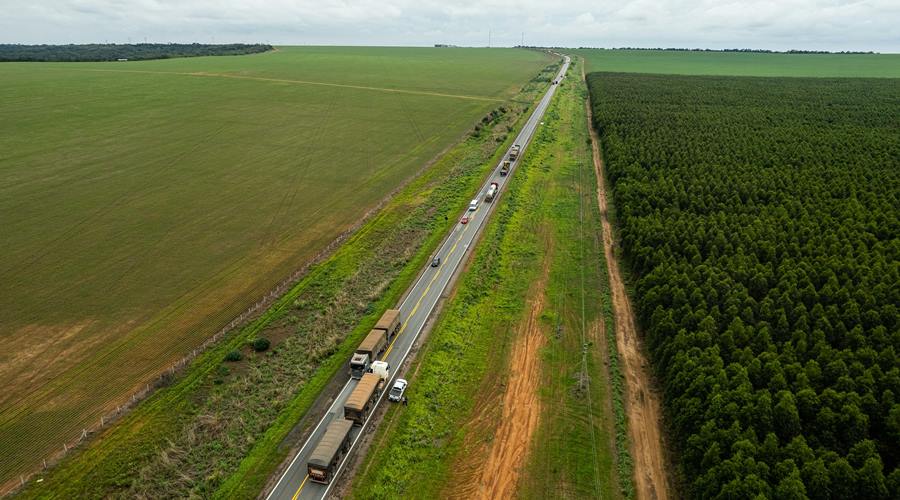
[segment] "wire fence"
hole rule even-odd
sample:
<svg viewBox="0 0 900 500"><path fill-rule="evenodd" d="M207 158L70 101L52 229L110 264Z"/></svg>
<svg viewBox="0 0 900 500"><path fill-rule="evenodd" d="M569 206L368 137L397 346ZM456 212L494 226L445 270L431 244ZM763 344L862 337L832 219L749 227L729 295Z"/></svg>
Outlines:
<svg viewBox="0 0 900 500"><path fill-rule="evenodd" d="M85 427L74 439L61 443L58 449L42 459L40 464L31 471L9 479L0 486L0 496L7 496L19 490L36 477L42 475L50 468L62 461L67 455L81 446L92 436L97 434L115 422L131 409L151 395L155 389L169 385L175 374L183 369L198 356L205 352L235 328L244 326L259 313L270 306L303 278L312 266L318 264L335 251L344 241L384 208L388 202L402 190L430 164L407 178L381 199L377 205L368 210L350 227L333 240L312 259L281 281L261 298L227 323L217 332L187 354L145 383L141 390L131 393L128 398L103 415L91 426ZM527 112L527 107L522 113Z"/></svg>
<svg viewBox="0 0 900 500"><path fill-rule="evenodd" d="M145 381L143 388L130 394L129 397L101 416L93 425L83 428L80 433L71 440L61 443L56 451L43 458L38 466L32 471L7 480L0 488L0 496L10 495L26 485L30 481L58 463L87 440L115 422L128 411L151 395L155 389L161 388L169 384L177 372L182 370L195 359L220 341L226 335L238 327L242 327L271 305L291 288L300 281L310 268L332 252L347 236L355 230L356 226L341 235L319 253L317 257L284 279L262 297L236 316L201 344L154 376L151 380Z"/></svg>
<svg viewBox="0 0 900 500"><path fill-rule="evenodd" d="M333 253L349 236L353 234L376 214L403 188L415 177L414 175L396 187L374 207L370 209L350 227L333 240L312 259L281 281L268 292L227 323L217 332L187 354L164 369L151 379L144 382L145 386L98 418L93 425L83 428L81 432L71 440L64 442L53 452L42 459L31 472L21 474L8 480L0 486L0 496L7 496L17 491L61 461L70 453L82 446L87 440L115 422L131 409L151 395L155 389L161 388L169 384L177 373L235 329L244 326L273 304L300 281L312 267L320 263Z"/></svg>

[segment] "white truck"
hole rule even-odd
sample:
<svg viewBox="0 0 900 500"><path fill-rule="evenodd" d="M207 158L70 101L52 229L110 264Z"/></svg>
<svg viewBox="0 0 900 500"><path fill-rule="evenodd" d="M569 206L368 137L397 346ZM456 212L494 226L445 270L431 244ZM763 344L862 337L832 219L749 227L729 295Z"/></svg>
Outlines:
<svg viewBox="0 0 900 500"><path fill-rule="evenodd" d="M387 348L390 342L399 331L401 327L400 315L399 310L387 310L375 326L355 351L349 364L350 374L353 379L360 379L370 366Z"/></svg>
<svg viewBox="0 0 900 500"><path fill-rule="evenodd" d="M358 425L363 425L374 408L384 388L386 382L390 376L390 368L388 363L383 361L373 361L367 373L363 374L356 386L344 404L344 417Z"/></svg>
<svg viewBox="0 0 900 500"><path fill-rule="evenodd" d="M499 190L499 184L495 182L492 182L485 196L485 202L489 202L493 201Z"/></svg>

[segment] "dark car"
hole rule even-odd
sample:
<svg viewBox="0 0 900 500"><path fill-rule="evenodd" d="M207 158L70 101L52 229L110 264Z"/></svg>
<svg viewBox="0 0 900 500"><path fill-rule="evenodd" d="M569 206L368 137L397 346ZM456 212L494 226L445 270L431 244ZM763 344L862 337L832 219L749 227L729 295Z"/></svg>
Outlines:
<svg viewBox="0 0 900 500"><path fill-rule="evenodd" d="M437 257L437 256L433 258L431 262L431 267L437 267L439 266L441 261L440 257Z"/></svg>

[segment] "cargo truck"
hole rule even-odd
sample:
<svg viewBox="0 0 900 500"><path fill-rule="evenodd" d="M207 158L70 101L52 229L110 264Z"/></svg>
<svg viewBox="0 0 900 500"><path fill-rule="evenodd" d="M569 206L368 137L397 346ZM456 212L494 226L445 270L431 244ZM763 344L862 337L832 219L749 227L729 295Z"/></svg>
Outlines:
<svg viewBox="0 0 900 500"><path fill-rule="evenodd" d="M502 165L500 171L500 175L502 176L506 176L509 172L511 164L510 160L505 160Z"/></svg>
<svg viewBox="0 0 900 500"><path fill-rule="evenodd" d="M399 331L401 326L399 310L392 309L386 311L356 350L351 359L349 365L351 378L360 379L370 366L385 350L391 341Z"/></svg>
<svg viewBox="0 0 900 500"><path fill-rule="evenodd" d="M346 401L344 405L344 417L358 425L362 425L366 420L373 409L384 386L384 381L380 374L372 373L365 373L357 384L355 388Z"/></svg>
<svg viewBox="0 0 900 500"><path fill-rule="evenodd" d="M491 202L494 198L499 190L499 186L497 182L492 182L485 196L485 202Z"/></svg>
<svg viewBox="0 0 900 500"><path fill-rule="evenodd" d="M518 157L521 151L521 146L518 144L516 144L510 149L509 156L510 161L515 161Z"/></svg>
<svg viewBox="0 0 900 500"><path fill-rule="evenodd" d="M332 480L342 458L349 448L351 441L351 430L354 422L343 418L336 418L327 428L322 438L310 456L308 463L308 474L311 481L327 484Z"/></svg>

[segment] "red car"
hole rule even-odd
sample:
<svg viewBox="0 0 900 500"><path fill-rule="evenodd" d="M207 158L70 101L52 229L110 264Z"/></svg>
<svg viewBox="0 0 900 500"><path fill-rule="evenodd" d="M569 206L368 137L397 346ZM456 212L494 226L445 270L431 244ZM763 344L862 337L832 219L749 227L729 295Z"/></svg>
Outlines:
<svg viewBox="0 0 900 500"><path fill-rule="evenodd" d="M465 215L460 219L461 224L466 224L468 223L470 219L469 215Z"/></svg>

